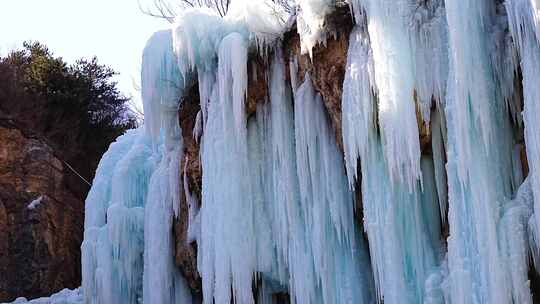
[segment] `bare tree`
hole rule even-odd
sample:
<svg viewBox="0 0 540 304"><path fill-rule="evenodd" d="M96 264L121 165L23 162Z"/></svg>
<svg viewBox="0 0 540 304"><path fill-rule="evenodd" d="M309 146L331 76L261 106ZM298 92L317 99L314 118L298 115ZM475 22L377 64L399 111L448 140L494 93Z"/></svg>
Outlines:
<svg viewBox="0 0 540 304"><path fill-rule="evenodd" d="M153 4L143 7L140 0L138 0L138 4L140 11L147 15L158 18L165 19L168 23L173 23L174 19L176 15L176 9L169 3L164 0L153 0ZM180 0L183 1L189 1L187 0Z"/></svg>
<svg viewBox="0 0 540 304"><path fill-rule="evenodd" d="M171 23L173 22L178 11L190 7L207 7L213 9L221 16L225 16L231 3L231 0L154 0L149 6L143 7L139 0L138 2L140 10L145 14L151 16L164 19ZM274 3L282 7L286 11L290 13L294 12L294 6L292 3L293 0L270 0Z"/></svg>
<svg viewBox="0 0 540 304"><path fill-rule="evenodd" d="M139 0L138 3L140 10L145 14L150 16L164 19L171 23L172 23L178 11L190 7L207 7L215 10L222 18L227 13L231 0L153 0L152 4L143 7Z"/></svg>

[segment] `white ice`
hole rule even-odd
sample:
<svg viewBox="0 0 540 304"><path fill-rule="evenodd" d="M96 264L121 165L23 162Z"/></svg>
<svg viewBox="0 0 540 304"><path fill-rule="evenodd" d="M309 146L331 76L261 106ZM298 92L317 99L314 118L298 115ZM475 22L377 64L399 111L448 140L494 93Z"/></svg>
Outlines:
<svg viewBox="0 0 540 304"><path fill-rule="evenodd" d="M10 304L21 304L25 303L36 304L83 304L83 297L81 287L73 290L68 289L64 289L59 292L48 297L43 297L31 300L27 300L26 298L22 297L18 298Z"/></svg>

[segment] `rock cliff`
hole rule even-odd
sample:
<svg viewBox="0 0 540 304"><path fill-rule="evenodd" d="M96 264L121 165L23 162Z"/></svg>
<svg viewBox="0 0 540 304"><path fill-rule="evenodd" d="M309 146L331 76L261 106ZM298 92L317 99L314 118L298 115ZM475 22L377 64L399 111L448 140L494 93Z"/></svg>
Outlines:
<svg viewBox="0 0 540 304"><path fill-rule="evenodd" d="M74 288L80 285L80 245L83 234L83 215L84 205L83 201L67 189L66 182L67 169L63 162L55 155L51 147L36 137L24 134L7 120L0 120L0 253L0 302L9 301L21 295L32 298L48 295L67 287Z"/></svg>

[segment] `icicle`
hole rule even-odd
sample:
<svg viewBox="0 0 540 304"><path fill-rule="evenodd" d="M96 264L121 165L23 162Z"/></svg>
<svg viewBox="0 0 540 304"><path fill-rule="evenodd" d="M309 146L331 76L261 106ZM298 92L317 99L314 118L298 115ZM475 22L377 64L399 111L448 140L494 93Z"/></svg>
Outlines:
<svg viewBox="0 0 540 304"><path fill-rule="evenodd" d="M199 142L201 135L202 137L203 123L202 112L200 109L197 113L197 114L194 126L192 131L192 135L197 143Z"/></svg>
<svg viewBox="0 0 540 304"><path fill-rule="evenodd" d="M151 158L152 154L150 138L140 129L139 135L130 151L116 164L111 186L112 193L111 198L111 204L107 211L107 221L108 239L112 252L111 285L118 284L116 288L120 290L119 298L128 303L136 303L141 295L143 263L142 256L144 244L143 234L144 222L144 208L150 176L155 166L155 161Z"/></svg>
<svg viewBox="0 0 540 304"><path fill-rule="evenodd" d="M536 220L533 213L533 215L529 218L528 224L529 234L529 246L531 251L532 259L534 263L536 271L540 272L540 237L537 233L538 233L538 229L536 226Z"/></svg>
<svg viewBox="0 0 540 304"><path fill-rule="evenodd" d="M289 65L289 72L291 81L290 81L293 93L295 93L298 87L299 86L297 77L298 71L298 58L295 56L290 60Z"/></svg>
<svg viewBox="0 0 540 304"><path fill-rule="evenodd" d="M200 240L200 218L199 216L200 212L199 208L199 204L196 197L190 192L188 182L187 170L188 160L187 155L185 161L183 181L184 187L184 194L186 198L188 206L188 224L187 239L188 243Z"/></svg>
<svg viewBox="0 0 540 304"><path fill-rule="evenodd" d="M465 183L467 178L466 174L467 168L462 166L472 160L472 146L473 140L471 130L477 128L482 139L481 143L488 149L492 143L493 116L489 101L493 99L494 81L486 39L492 20L494 12L493 5L484 0L480 1L471 1L464 3L450 0L446 0L446 7L449 32L451 63L448 92L451 96L452 102L456 104L451 106L456 116L454 129L459 139L456 143L457 152L463 160L458 167L459 179Z"/></svg>
<svg viewBox="0 0 540 304"><path fill-rule="evenodd" d="M390 1L369 0L361 2L367 13L367 27L370 39L374 66L374 74L375 82L371 84L377 88L378 100L378 115L380 130L382 136L383 152L388 163L389 176L396 182L405 181L412 192L417 180L421 179L419 134L417 125L414 95L415 87L413 48L408 28L409 19L412 14L412 7L408 0ZM353 1L353 8L359 5L358 1ZM356 20L357 23L362 24L361 20Z"/></svg>
<svg viewBox="0 0 540 304"><path fill-rule="evenodd" d="M245 57L241 54L235 59L228 50L245 48L240 36L234 35L223 39L217 75L217 83L213 89L203 143L203 201L200 213L201 228L198 265L202 276L205 303L230 301L233 296L237 303L253 303L252 282L256 271L266 289L264 298L268 300L268 294L289 290L292 299L299 303L348 303L354 299L366 303L370 301L372 284L367 254L360 234L353 221L352 195L348 189L341 157L328 123L321 97L315 94L309 79L297 90L294 117L290 89L286 84L283 58L277 49L270 71L270 104L258 105L256 117L246 122L243 112L244 96L233 91L244 92L235 82L243 84L242 77L248 73L241 61L231 65L232 61ZM223 183L225 179L233 182Z"/></svg>
<svg viewBox="0 0 540 304"><path fill-rule="evenodd" d="M236 33L242 36L245 41L252 41L257 45L257 49L263 51L272 42L281 36L285 25L282 19L286 19L287 15L282 8L272 1L264 0L236 0L231 2L226 16L220 17L213 10L206 8L191 8L183 10L175 19L174 30L174 50L177 55L178 63L181 73L186 80L190 80L192 72L196 71L200 74L215 71L220 44L225 37L232 33Z"/></svg>
<svg viewBox="0 0 540 304"><path fill-rule="evenodd" d="M188 219L188 223L194 222L199 210L198 209L199 204L196 197L190 192L189 187L189 183L187 174L188 168L189 159L186 154L183 171L183 189L184 195L186 199L189 214ZM179 209L175 209L175 216L179 216ZM191 224L187 225L191 227Z"/></svg>
<svg viewBox="0 0 540 304"><path fill-rule="evenodd" d="M146 125L119 138L102 158L86 203L85 233L82 251L84 303L108 304L125 303L166 304L195 302L174 260L173 218L181 215L180 196L183 190L188 206L188 240L198 242L197 266L201 275L204 303L275 303L274 294L287 293L293 303L443 303L528 303L532 301L527 274L531 253L537 268L540 257L540 138L538 134L540 89L536 82L540 77L540 12L537 0L507 0L504 5L509 18L501 14L503 6L488 0L349 0L357 24L350 35L342 101L343 159L330 126L321 95L316 92L308 74L301 84L298 78L298 58L292 58L287 72L279 41L274 47L269 73L268 101L257 105L255 116L247 117L245 105L248 81L248 49L268 56L270 42L282 34L283 22L269 17L273 6L260 7L265 1L234 0L225 18L207 9L186 9L177 17L173 30L155 33L145 47L142 70L142 90ZM177 113L182 94L198 80L200 108L192 135L201 142L202 180L201 208L188 187L187 159L182 186L180 177L183 148ZM316 43L324 43L329 30L324 21L336 4L334 0L299 0L298 21L302 53L311 52ZM524 123L530 175L514 196L523 177L514 127L521 125L515 81L518 69L523 73ZM354 216L353 190L361 191L364 221L370 253ZM429 130L432 145L421 152L418 124ZM446 257L441 240L441 224L447 217L450 233ZM505 21L510 23L511 40ZM284 74L290 73L290 85Z"/></svg>
<svg viewBox="0 0 540 304"><path fill-rule="evenodd" d="M363 28L356 26L351 33L349 40L349 46L345 76L343 86L342 109L342 119L343 137L345 160L350 187L354 187L354 182L357 177L358 168L357 163L360 156L365 155L369 145L368 135L369 130L376 127L372 117L374 117L373 108L372 104L375 102L373 89L371 85L374 81L373 61L368 37Z"/></svg>
<svg viewBox="0 0 540 304"><path fill-rule="evenodd" d="M276 53L271 63L269 93L270 101L269 110L265 110L266 121L270 121L267 126L267 146L268 170L266 174L270 175L265 182L267 186L268 200L272 207L272 230L274 234L274 241L278 250L277 257L279 269L287 268L291 241L290 231L297 231L301 229L300 220L295 220L298 215L298 207L299 199L294 144L294 126L293 105L291 91L285 80L285 65L283 56L280 49L276 48ZM286 283L285 273L280 273L279 277L281 282ZM291 72L291 77L296 74L296 72Z"/></svg>

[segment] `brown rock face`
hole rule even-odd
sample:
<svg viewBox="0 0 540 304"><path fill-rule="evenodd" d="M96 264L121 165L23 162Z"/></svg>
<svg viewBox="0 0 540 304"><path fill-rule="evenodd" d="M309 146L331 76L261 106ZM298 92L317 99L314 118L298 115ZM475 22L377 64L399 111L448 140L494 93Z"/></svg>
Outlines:
<svg viewBox="0 0 540 304"><path fill-rule="evenodd" d="M188 189L196 198L200 203L201 199L202 172L199 155L200 146L197 140L194 136L193 131L196 122L197 114L200 110L200 104L198 86L194 85L183 99L179 113L179 117L184 144L184 157L181 161L181 180L183 184L186 176ZM180 216L174 220L175 252L175 262L180 268L190 288L196 293L200 293L202 285L200 276L197 269L197 247L195 242L190 243L188 239L189 213L189 206L184 191L182 191L180 205Z"/></svg>
<svg viewBox="0 0 540 304"><path fill-rule="evenodd" d="M65 169L63 164L53 153L52 149L40 140L26 136L18 130L10 126L4 120L0 123L0 302L13 300L19 296L33 298L52 294L66 287L74 288L80 285L80 246L82 234L84 203L67 190L65 183Z"/></svg>
<svg viewBox="0 0 540 304"><path fill-rule="evenodd" d="M248 62L248 86L246 100L246 111L248 116L255 114L257 109L257 104L261 103L266 101L268 97L268 82L267 67L269 66L269 62L266 61L258 55L254 55L256 56L251 56Z"/></svg>
<svg viewBox="0 0 540 304"><path fill-rule="evenodd" d="M348 5L339 3L336 7L334 12L328 16L326 23L329 30L335 32L335 37L330 36L324 45L319 44L313 50L313 59L306 54L302 55L300 47L300 38L295 27L285 34L283 46L286 58L297 58L298 62L298 70L297 77L299 84L303 82L306 73L309 73L314 87L321 95L329 115L336 137L340 149L343 148L342 140L341 121L341 99L343 82L346 68L349 36L353 26L353 22Z"/></svg>

